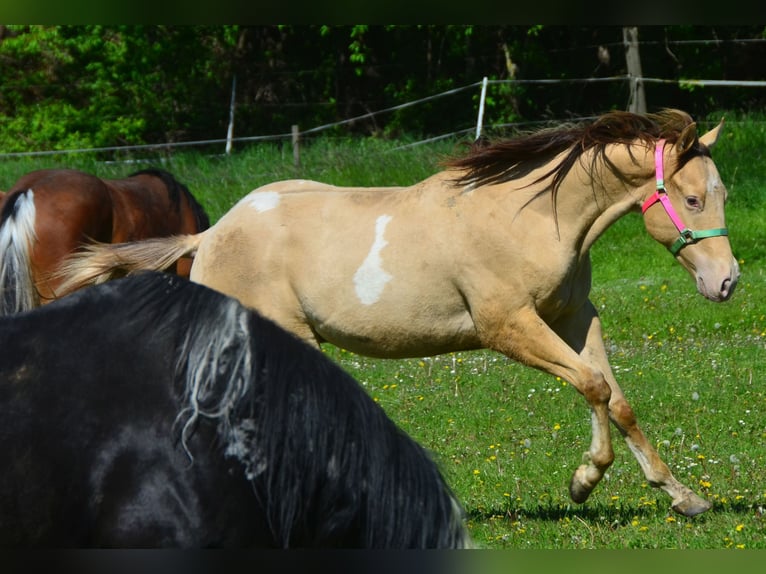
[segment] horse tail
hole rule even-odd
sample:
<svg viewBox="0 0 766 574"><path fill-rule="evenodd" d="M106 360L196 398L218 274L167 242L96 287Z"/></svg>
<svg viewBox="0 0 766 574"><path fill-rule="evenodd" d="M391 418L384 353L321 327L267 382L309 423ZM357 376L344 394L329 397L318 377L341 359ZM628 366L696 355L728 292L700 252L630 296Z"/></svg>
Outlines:
<svg viewBox="0 0 766 574"><path fill-rule="evenodd" d="M96 242L90 243L65 258L55 273L56 279L61 280L57 295L61 297L84 287L97 284L145 270L165 271L171 268L180 258L194 256L205 232L196 234L176 235L115 244Z"/></svg>
<svg viewBox="0 0 766 574"><path fill-rule="evenodd" d="M31 265L31 248L36 239L34 194L31 189L6 194L0 216L0 316L8 315L32 309L40 305L40 297L33 280Z"/></svg>

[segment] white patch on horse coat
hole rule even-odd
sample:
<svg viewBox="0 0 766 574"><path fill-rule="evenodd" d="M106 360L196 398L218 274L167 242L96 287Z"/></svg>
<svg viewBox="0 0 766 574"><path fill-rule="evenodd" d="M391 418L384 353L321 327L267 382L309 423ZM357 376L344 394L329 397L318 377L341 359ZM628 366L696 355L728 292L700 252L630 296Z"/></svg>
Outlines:
<svg viewBox="0 0 766 574"><path fill-rule="evenodd" d="M259 212L264 212L276 208L280 202L280 193L273 191L265 191L252 194L247 200L250 206L254 207Z"/></svg>
<svg viewBox="0 0 766 574"><path fill-rule="evenodd" d="M722 183L719 177L713 176L708 178L707 183L707 192L712 193L718 188L722 187Z"/></svg>
<svg viewBox="0 0 766 574"><path fill-rule="evenodd" d="M268 465L262 453L258 447L258 438L256 434L257 428L254 420L250 419L244 419L236 425L232 427L230 432L229 441L225 451L225 456L237 458L242 463L245 468L245 474L248 480L253 480L267 469Z"/></svg>
<svg viewBox="0 0 766 574"><path fill-rule="evenodd" d="M383 249L388 243L384 238L384 230L393 217L387 215L377 217L376 224L375 239L369 253L355 274L353 279L357 296L363 304L370 305L378 301L387 282L393 277L382 268L382 260L380 254Z"/></svg>

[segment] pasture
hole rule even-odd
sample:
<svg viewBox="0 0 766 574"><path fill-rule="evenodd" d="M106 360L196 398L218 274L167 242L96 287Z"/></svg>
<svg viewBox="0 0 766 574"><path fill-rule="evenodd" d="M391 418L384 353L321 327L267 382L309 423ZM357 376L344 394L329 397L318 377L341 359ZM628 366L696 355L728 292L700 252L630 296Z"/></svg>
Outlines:
<svg viewBox="0 0 766 574"><path fill-rule="evenodd" d="M727 216L731 243L743 274L732 300L719 305L700 298L687 273L645 233L640 216L629 215L610 228L593 248L593 301L601 314L611 363L643 429L678 478L715 504L709 512L691 519L672 513L663 495L642 480L635 460L615 431L616 461L584 506L572 504L566 485L590 439L590 417L586 404L568 383L512 363L498 354L480 351L404 360L369 359L328 346L323 351L348 371L403 429L438 456L447 479L468 512L470 533L485 548L684 548L688 549L765 548L766 520L766 392L762 386L766 365L766 248L763 234L766 125L762 118L738 118L727 113L727 125L712 155L730 192ZM250 189L275 180L302 177L340 185L407 185L433 174L442 155L455 151L454 141L396 150L403 143L378 140L349 141L326 138L305 144L300 168L293 166L291 151L263 143L222 158L184 152L158 166L171 170L195 194L214 222ZM0 189L4 189L21 174L41 167L77 167L105 177L121 177L136 165L104 164L80 155L4 160L0 165ZM721 115L700 124L702 129L713 127Z"/></svg>

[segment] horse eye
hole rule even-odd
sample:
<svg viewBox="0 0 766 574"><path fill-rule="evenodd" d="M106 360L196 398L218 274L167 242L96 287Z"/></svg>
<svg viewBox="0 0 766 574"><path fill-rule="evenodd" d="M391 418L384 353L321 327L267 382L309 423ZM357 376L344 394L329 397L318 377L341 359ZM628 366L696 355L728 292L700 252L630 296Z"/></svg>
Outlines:
<svg viewBox="0 0 766 574"><path fill-rule="evenodd" d="M699 209L701 208L701 204L700 199L694 196L687 196L685 199L687 207L691 209Z"/></svg>

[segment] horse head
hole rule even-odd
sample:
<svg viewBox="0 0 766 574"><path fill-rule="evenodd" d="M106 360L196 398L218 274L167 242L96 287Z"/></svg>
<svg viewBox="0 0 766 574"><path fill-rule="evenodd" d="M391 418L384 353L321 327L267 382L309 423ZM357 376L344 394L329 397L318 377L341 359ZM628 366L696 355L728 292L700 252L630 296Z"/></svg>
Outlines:
<svg viewBox="0 0 766 574"><path fill-rule="evenodd" d="M731 297L739 278L739 266L732 253L725 221L724 209L728 192L710 155L710 149L715 145L723 124L722 120L715 128L698 137L695 123L688 124L671 144L662 139L657 140L655 152L656 190L643 204L644 220L648 232L659 242L667 247L680 263L695 279L698 291L709 300L718 302L725 301Z"/></svg>

